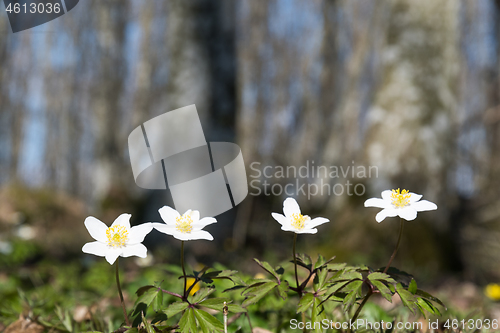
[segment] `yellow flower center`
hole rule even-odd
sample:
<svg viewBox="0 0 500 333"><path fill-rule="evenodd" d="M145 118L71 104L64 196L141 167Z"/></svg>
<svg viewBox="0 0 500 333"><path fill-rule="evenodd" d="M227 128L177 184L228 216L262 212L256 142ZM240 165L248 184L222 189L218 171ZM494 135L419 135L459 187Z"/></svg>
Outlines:
<svg viewBox="0 0 500 333"><path fill-rule="evenodd" d="M308 219L308 216L304 216L301 214L294 213L291 217L292 220L291 225L298 230L302 230L305 226L305 221L309 220Z"/></svg>
<svg viewBox="0 0 500 333"><path fill-rule="evenodd" d="M186 214L183 214L183 215L176 218L176 228L179 232L184 233L191 233L192 229L193 229L192 225L193 221L190 215Z"/></svg>
<svg viewBox="0 0 500 333"><path fill-rule="evenodd" d="M392 202L392 204L398 208L401 208L406 206L409 205L411 195L408 190L404 190L404 188L400 193L400 189L399 188L396 190L392 190L391 198Z"/></svg>
<svg viewBox="0 0 500 333"><path fill-rule="evenodd" d="M113 247L123 247L125 246L127 241L128 241L128 232L127 228L121 225L116 225L111 227L106 230L106 235L108 240L107 245Z"/></svg>

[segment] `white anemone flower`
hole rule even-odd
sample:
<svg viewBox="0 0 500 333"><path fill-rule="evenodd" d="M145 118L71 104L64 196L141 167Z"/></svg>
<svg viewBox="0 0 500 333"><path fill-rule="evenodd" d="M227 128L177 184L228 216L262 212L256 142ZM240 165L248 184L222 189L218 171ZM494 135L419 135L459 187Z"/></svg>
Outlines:
<svg viewBox="0 0 500 333"><path fill-rule="evenodd" d="M408 221L414 220L417 216L417 212L435 210L437 209L437 205L427 200L420 200L423 196L404 190L400 191L399 187L397 190L386 190L381 193L382 198L372 198L365 201L364 206L367 207L371 207L384 208L376 216L376 221L379 223L387 217L393 217L398 216Z"/></svg>
<svg viewBox="0 0 500 333"><path fill-rule="evenodd" d="M98 256L104 256L109 263L113 264L119 256L125 257L136 256L143 258L147 258L147 248L142 243L145 237L152 229L152 223L144 223L138 226L130 227L130 221L131 214L121 214L113 223L109 228L102 222L96 218L91 216L87 217L84 223L90 234L96 241L85 244L81 250L85 253L92 254Z"/></svg>
<svg viewBox="0 0 500 333"><path fill-rule="evenodd" d="M174 209L168 206L165 206L159 209L160 215L164 222L165 223L153 223L153 227L160 232L170 235L179 240L183 241L204 239L207 240L213 240L213 236L209 232L202 230L207 225L218 222L214 217L207 217L200 219L200 213L196 210L188 210L182 215Z"/></svg>
<svg viewBox="0 0 500 333"><path fill-rule="evenodd" d="M289 197L284 201L283 205L283 209L284 215L277 213L272 213L272 217L282 225L281 229L285 231L290 231L294 232L298 234L316 234L318 229L314 228L329 221L330 220L322 217L317 217L312 219L307 215L302 215L300 208L296 200Z"/></svg>

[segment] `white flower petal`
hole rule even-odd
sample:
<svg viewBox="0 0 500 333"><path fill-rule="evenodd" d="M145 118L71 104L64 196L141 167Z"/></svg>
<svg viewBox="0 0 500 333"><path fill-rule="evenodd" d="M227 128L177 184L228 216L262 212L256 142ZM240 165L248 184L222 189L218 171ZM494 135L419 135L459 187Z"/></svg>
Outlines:
<svg viewBox="0 0 500 333"><path fill-rule="evenodd" d="M290 217L293 214L301 214L300 208L297 202L294 198L288 198L284 201L283 208L284 214L286 217Z"/></svg>
<svg viewBox="0 0 500 333"><path fill-rule="evenodd" d="M391 198L392 192L391 190L386 190L381 193L381 195L382 199L386 201L391 202Z"/></svg>
<svg viewBox="0 0 500 333"><path fill-rule="evenodd" d="M412 203L416 202L422 198L422 195L411 192L410 191L411 196L410 197L410 203Z"/></svg>
<svg viewBox="0 0 500 333"><path fill-rule="evenodd" d="M200 239L209 240L213 240L213 236L208 232L203 230L196 230L198 231L194 231L186 235L190 235L189 240L196 240Z"/></svg>
<svg viewBox="0 0 500 333"><path fill-rule="evenodd" d="M98 241L87 243L81 248L84 253L91 254L98 256L105 256L107 253L109 249L107 245Z"/></svg>
<svg viewBox="0 0 500 333"><path fill-rule="evenodd" d="M147 256L147 249L144 245L139 243L140 244L135 244L127 246L123 249L121 256L124 257L137 256L142 258L146 258Z"/></svg>
<svg viewBox="0 0 500 333"><path fill-rule="evenodd" d="M286 231L298 232L297 231L297 229L293 227L292 227L289 225L282 225L281 230Z"/></svg>
<svg viewBox="0 0 500 333"><path fill-rule="evenodd" d="M152 223L153 228L160 232L170 235L173 235L176 231L177 233L176 227L172 225L168 225L163 223Z"/></svg>
<svg viewBox="0 0 500 333"><path fill-rule="evenodd" d="M424 211L435 210L437 209L437 205L429 201L425 200L420 200L422 201L415 202L411 204L411 207L415 209L417 212Z"/></svg>
<svg viewBox="0 0 500 333"><path fill-rule="evenodd" d="M396 209L390 208L385 208L376 215L376 221L380 223L382 221L387 217L393 217L398 215L398 213Z"/></svg>
<svg viewBox="0 0 500 333"><path fill-rule="evenodd" d="M132 227L129 232L128 244L132 245L134 244L141 243L144 239L147 234L153 229L152 223L143 223L143 224L136 226Z"/></svg>
<svg viewBox="0 0 500 333"><path fill-rule="evenodd" d="M274 213L271 214L274 219L282 225L283 225L287 224L288 220L284 215L277 213L272 212Z"/></svg>
<svg viewBox="0 0 500 333"><path fill-rule="evenodd" d="M217 221L215 218L211 217L206 217L199 220L199 221L195 223L194 221L194 219L192 224L193 228L201 229L208 225L218 222Z"/></svg>
<svg viewBox="0 0 500 333"><path fill-rule="evenodd" d="M317 217L313 219L307 222L306 221L306 226L305 228L309 229L314 228L320 225L325 223L330 222L329 219L328 219L321 217Z"/></svg>
<svg viewBox="0 0 500 333"><path fill-rule="evenodd" d="M193 222L194 223L198 222L200 219L200 215L199 211L195 210L190 211L189 215L190 215Z"/></svg>
<svg viewBox="0 0 500 333"><path fill-rule="evenodd" d="M417 211L411 206L406 206L406 207L398 209L397 210L400 217L408 221L414 220L417 216Z"/></svg>
<svg viewBox="0 0 500 333"><path fill-rule="evenodd" d="M112 265L116 260L121 253L122 253L122 249L121 248L117 249L114 249L110 248L107 253L106 252L105 258L108 262L108 263Z"/></svg>
<svg viewBox="0 0 500 333"><path fill-rule="evenodd" d="M94 217L90 216L85 219L84 223L86 227L92 238L93 238L98 241L105 243L107 241L106 232L108 228L103 222Z"/></svg>
<svg viewBox="0 0 500 333"><path fill-rule="evenodd" d="M315 229L307 228L305 228L300 230L294 231L298 234L315 234L317 233L317 229L313 228Z"/></svg>
<svg viewBox="0 0 500 333"><path fill-rule="evenodd" d="M391 204L391 203L385 200L378 198L369 198L371 199L367 199L364 203L364 206L367 207L385 208L389 208Z"/></svg>
<svg viewBox="0 0 500 333"><path fill-rule="evenodd" d="M118 217L115 220L112 225L113 226L117 225L121 225L128 229L130 229L130 222L131 214L127 214L125 213L123 214L122 214Z"/></svg>
<svg viewBox="0 0 500 333"><path fill-rule="evenodd" d="M173 225L176 223L176 218L180 216L180 213L178 212L174 209L168 206L164 206L158 210L162 219L166 224Z"/></svg>

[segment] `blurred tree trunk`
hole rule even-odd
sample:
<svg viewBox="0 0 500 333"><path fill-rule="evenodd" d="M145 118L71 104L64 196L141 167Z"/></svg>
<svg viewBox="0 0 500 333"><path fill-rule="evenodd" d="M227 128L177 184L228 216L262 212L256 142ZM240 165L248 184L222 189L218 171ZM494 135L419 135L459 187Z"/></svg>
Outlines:
<svg viewBox="0 0 500 333"><path fill-rule="evenodd" d="M128 134L124 130L123 114L121 102L127 70L126 59L127 50L125 46L126 32L126 26L129 20L129 1L113 0L107 1L96 1L92 2L95 18L94 22L97 36L97 51L99 56L93 59L100 59L94 66L98 80L93 84L91 107L93 111L93 126L95 135L94 150L94 159L95 163L92 172L94 176L94 190L97 198L104 198L113 186L118 188L123 185L124 177L119 171L124 165L124 152L126 151Z"/></svg>
<svg viewBox="0 0 500 333"><path fill-rule="evenodd" d="M195 103L205 130L206 140L234 140L234 133L236 93L235 88L235 39L234 35L235 23L235 3L230 0L174 0L169 2L168 10L166 42L169 50L169 82L167 90L168 98L168 109L171 110Z"/></svg>

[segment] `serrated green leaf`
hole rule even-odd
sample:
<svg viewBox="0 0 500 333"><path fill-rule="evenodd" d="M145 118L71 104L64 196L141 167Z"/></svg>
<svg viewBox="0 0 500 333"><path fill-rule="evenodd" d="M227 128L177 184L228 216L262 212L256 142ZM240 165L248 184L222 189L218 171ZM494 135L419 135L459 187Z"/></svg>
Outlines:
<svg viewBox="0 0 500 333"><path fill-rule="evenodd" d="M163 307L163 292L159 291L158 291L156 297L155 296L155 301L153 307L154 311L156 312L161 311L161 310Z"/></svg>
<svg viewBox="0 0 500 333"><path fill-rule="evenodd" d="M223 305L225 301L227 305L228 304L231 303L230 299L226 298L208 298L210 299L205 299L205 300L199 303L199 305L215 310L220 311L224 310L223 309Z"/></svg>
<svg viewBox="0 0 500 333"><path fill-rule="evenodd" d="M221 331L225 328L224 327L222 323L213 316L206 312L202 310L198 309L194 309L196 318L197 318L199 323L205 323L208 329L208 332Z"/></svg>
<svg viewBox="0 0 500 333"><path fill-rule="evenodd" d="M367 276L370 281L375 280L384 280L389 279L393 280L389 275L381 272L375 272L371 273Z"/></svg>
<svg viewBox="0 0 500 333"><path fill-rule="evenodd" d="M192 304L196 304L203 300L204 299L213 292L215 291L215 288L201 288L193 295L189 297Z"/></svg>
<svg viewBox="0 0 500 333"><path fill-rule="evenodd" d="M404 306L406 306L413 313L417 310L417 306L415 304L416 300L414 295L405 289L401 288L397 288L396 291L400 297ZM400 285L399 283L398 286Z"/></svg>
<svg viewBox="0 0 500 333"><path fill-rule="evenodd" d="M280 280L278 275L272 267L268 262L262 261L262 262L255 258L253 260L262 268L270 274L274 276L278 281Z"/></svg>
<svg viewBox="0 0 500 333"><path fill-rule="evenodd" d="M153 288L158 288L152 285L147 285L142 287L141 287L136 291L136 295L139 296L143 295L145 292Z"/></svg>
<svg viewBox="0 0 500 333"><path fill-rule="evenodd" d="M408 287L408 291L414 295L416 294L417 290L418 290L416 281L413 279L412 279Z"/></svg>
<svg viewBox="0 0 500 333"><path fill-rule="evenodd" d="M357 280L353 280L347 284L343 289L344 292L349 292L353 290L357 290L361 291L362 285L363 285L363 281Z"/></svg>
<svg viewBox="0 0 500 333"><path fill-rule="evenodd" d="M334 264L329 263L327 266L327 268L331 271L336 271L341 270L345 268L347 264L345 263L332 263Z"/></svg>
<svg viewBox="0 0 500 333"><path fill-rule="evenodd" d="M281 281L281 282L278 286L278 293L280 297L284 300L288 299L287 298L287 293L289 289L289 285L287 281Z"/></svg>
<svg viewBox="0 0 500 333"><path fill-rule="evenodd" d="M352 290L352 291L348 293L343 302L344 310L344 311L348 312L349 310L354 304L356 300L357 296L357 290Z"/></svg>
<svg viewBox="0 0 500 333"><path fill-rule="evenodd" d="M439 299L426 292L422 290L418 289L416 292L416 295L420 296L427 299L437 303L444 307L446 311L446 309L447 309L443 302Z"/></svg>
<svg viewBox="0 0 500 333"><path fill-rule="evenodd" d="M316 270L318 269L324 265L326 265L326 261L324 257L322 255L318 254L318 256L317 260L314 265L314 270Z"/></svg>
<svg viewBox="0 0 500 333"><path fill-rule="evenodd" d="M362 280L362 274L358 272L354 271L347 271L349 272L345 272L341 275L336 278L331 280L333 282L337 282L351 280L356 280L354 279Z"/></svg>
<svg viewBox="0 0 500 333"><path fill-rule="evenodd" d="M148 308L154 300L158 293L158 289L155 287L151 288L150 288L143 293L141 294L135 304L144 303Z"/></svg>
<svg viewBox="0 0 500 333"><path fill-rule="evenodd" d="M278 285L277 284L276 282L270 281L272 282L267 282L254 287L248 287L244 292L244 296L248 297L244 300L244 301L242 305L243 307L247 307L248 305L253 304L257 302L262 298L269 292Z"/></svg>
<svg viewBox="0 0 500 333"><path fill-rule="evenodd" d="M176 302L171 304L163 311L169 318L175 315L180 312L185 310L189 305L189 303L185 302Z"/></svg>
<svg viewBox="0 0 500 333"><path fill-rule="evenodd" d="M179 328L181 332L186 333L197 333L196 319L194 314L194 310L193 308L189 308L189 309L185 311L179 322Z"/></svg>
<svg viewBox="0 0 500 333"><path fill-rule="evenodd" d="M314 301L314 295L310 293L306 293L308 294L303 295L298 304L297 311L297 313L301 313L304 312L310 308Z"/></svg>
<svg viewBox="0 0 500 333"><path fill-rule="evenodd" d="M380 293L385 299L391 303L392 303L392 294L389 288L382 282L378 280L374 280L370 282L378 289Z"/></svg>
<svg viewBox="0 0 500 333"><path fill-rule="evenodd" d="M320 269L317 273L314 280L315 284L316 291L318 290L322 290L325 286L328 275L328 270L324 269Z"/></svg>
<svg viewBox="0 0 500 333"><path fill-rule="evenodd" d="M235 304L228 304L228 311L234 313L243 313L247 312L247 310L239 305Z"/></svg>

